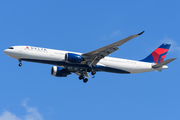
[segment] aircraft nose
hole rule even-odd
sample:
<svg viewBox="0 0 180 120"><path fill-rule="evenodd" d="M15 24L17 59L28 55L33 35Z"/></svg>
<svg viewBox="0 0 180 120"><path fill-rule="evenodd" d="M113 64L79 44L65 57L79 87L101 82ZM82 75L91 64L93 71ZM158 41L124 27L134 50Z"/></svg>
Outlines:
<svg viewBox="0 0 180 120"><path fill-rule="evenodd" d="M7 55L11 55L12 51L8 49L5 49L3 52Z"/></svg>
<svg viewBox="0 0 180 120"><path fill-rule="evenodd" d="M4 51L5 54L8 54L8 50L6 48Z"/></svg>

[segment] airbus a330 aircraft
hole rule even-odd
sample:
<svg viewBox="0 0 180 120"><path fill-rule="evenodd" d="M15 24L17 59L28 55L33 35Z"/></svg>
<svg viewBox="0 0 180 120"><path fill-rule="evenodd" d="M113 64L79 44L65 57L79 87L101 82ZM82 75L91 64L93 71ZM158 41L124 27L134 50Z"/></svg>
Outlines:
<svg viewBox="0 0 180 120"><path fill-rule="evenodd" d="M177 58L172 58L165 61L163 61L169 49L170 45L171 44L163 44L148 56L146 58L139 61L130 60L111 57L106 57L119 49L118 47L123 44L132 39L142 34L144 31L142 32L128 37L111 44L95 50L91 51L87 53L81 53L66 51L50 49L30 46L13 46L6 49L4 51L5 54L11 57L19 60L19 66L23 66L22 65L21 61L25 61L41 63L56 65L51 68L51 74L54 76L61 77L65 77L70 74L74 73L78 75L80 80L83 80L84 83L86 83L90 77L88 73L89 71L93 75L94 75L99 71L109 72L114 73L120 73L124 74L139 73L153 71L161 71L162 69L166 69L169 67L165 65L167 64L176 59Z"/></svg>

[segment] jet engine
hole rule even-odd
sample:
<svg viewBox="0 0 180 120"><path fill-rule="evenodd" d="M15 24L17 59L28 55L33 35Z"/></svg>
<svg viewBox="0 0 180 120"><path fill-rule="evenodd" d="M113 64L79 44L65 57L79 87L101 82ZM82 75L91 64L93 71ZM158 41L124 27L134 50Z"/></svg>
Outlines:
<svg viewBox="0 0 180 120"><path fill-rule="evenodd" d="M58 77L67 77L67 75L71 74L68 70L60 67L54 66L51 68L51 75Z"/></svg>
<svg viewBox="0 0 180 120"><path fill-rule="evenodd" d="M65 60L66 62L75 63L81 63L84 59L85 58L81 57L82 56L77 54L71 53L66 53L65 56Z"/></svg>

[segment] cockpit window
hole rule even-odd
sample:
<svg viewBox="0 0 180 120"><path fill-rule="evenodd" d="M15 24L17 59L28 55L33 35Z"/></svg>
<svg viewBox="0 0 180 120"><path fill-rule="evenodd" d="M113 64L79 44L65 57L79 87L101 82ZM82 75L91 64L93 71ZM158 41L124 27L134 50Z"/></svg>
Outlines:
<svg viewBox="0 0 180 120"><path fill-rule="evenodd" d="M9 47L8 49L15 49L13 47Z"/></svg>

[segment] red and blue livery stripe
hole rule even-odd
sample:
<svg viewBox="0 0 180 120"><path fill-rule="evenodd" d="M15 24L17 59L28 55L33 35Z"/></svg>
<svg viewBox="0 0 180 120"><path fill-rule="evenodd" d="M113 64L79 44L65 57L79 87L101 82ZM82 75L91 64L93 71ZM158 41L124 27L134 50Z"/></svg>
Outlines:
<svg viewBox="0 0 180 120"><path fill-rule="evenodd" d="M161 62L163 62L163 60L164 60L167 53L171 45L169 44L163 44L159 47L148 56L144 59L140 61L147 62L152 62L153 64L153 62L157 64Z"/></svg>

